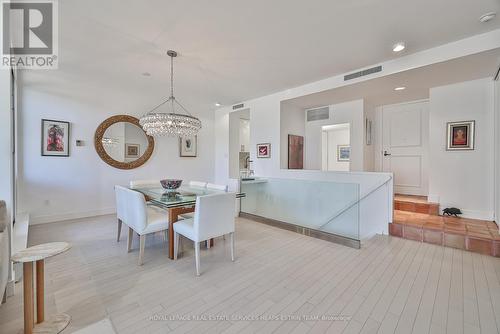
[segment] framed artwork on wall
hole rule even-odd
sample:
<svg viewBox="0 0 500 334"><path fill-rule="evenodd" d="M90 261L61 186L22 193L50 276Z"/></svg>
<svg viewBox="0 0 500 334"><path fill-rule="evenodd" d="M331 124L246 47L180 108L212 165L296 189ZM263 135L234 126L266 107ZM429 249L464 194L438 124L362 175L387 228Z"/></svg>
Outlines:
<svg viewBox="0 0 500 334"><path fill-rule="evenodd" d="M70 123L65 121L60 121L45 119L41 119L41 156L48 156L69 157L69 145L70 127Z"/></svg>
<svg viewBox="0 0 500 334"><path fill-rule="evenodd" d="M350 160L350 145L337 145L337 161L340 162L349 162Z"/></svg>
<svg viewBox="0 0 500 334"><path fill-rule="evenodd" d="M140 145L138 144L125 143L125 158L128 159L138 159L140 156Z"/></svg>
<svg viewBox="0 0 500 334"><path fill-rule="evenodd" d="M288 134L288 169L303 169L303 164L304 142L304 137L302 136Z"/></svg>
<svg viewBox="0 0 500 334"><path fill-rule="evenodd" d="M447 144L446 148L448 151L459 150L474 150L475 125L475 121L464 121L460 122L447 122Z"/></svg>
<svg viewBox="0 0 500 334"><path fill-rule="evenodd" d="M179 140L180 157L197 157L197 136L195 135L196 136L180 137Z"/></svg>
<svg viewBox="0 0 500 334"><path fill-rule="evenodd" d="M270 158L271 143L261 143L261 144L257 144L257 158Z"/></svg>

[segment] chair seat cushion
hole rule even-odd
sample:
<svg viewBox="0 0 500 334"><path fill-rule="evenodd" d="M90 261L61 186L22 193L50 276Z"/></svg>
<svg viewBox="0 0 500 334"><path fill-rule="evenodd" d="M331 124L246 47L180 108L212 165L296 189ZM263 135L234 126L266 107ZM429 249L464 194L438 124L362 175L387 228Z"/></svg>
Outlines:
<svg viewBox="0 0 500 334"><path fill-rule="evenodd" d="M181 219L190 219L194 218L194 212L192 213L188 213L182 214L178 216L180 220Z"/></svg>
<svg viewBox="0 0 500 334"><path fill-rule="evenodd" d="M146 228L142 231L137 233L141 234L147 234L156 232L168 229L168 214L166 210L157 207L151 206L147 206L148 222Z"/></svg>
<svg viewBox="0 0 500 334"><path fill-rule="evenodd" d="M184 236L193 241L197 242L200 241L195 239L194 226L194 219L184 219L175 223L174 224L174 231Z"/></svg>

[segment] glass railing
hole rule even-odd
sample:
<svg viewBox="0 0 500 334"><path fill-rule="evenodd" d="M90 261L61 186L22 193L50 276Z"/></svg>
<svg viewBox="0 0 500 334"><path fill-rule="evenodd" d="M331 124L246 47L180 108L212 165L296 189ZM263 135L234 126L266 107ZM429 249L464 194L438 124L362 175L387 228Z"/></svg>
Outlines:
<svg viewBox="0 0 500 334"><path fill-rule="evenodd" d="M241 191L247 196L241 200L241 212L283 223L289 224L312 231L322 232L359 241L360 237L359 224L359 201L360 195L359 184L353 183L341 183L329 181L321 181L294 179L262 178L256 178L255 180L241 181Z"/></svg>

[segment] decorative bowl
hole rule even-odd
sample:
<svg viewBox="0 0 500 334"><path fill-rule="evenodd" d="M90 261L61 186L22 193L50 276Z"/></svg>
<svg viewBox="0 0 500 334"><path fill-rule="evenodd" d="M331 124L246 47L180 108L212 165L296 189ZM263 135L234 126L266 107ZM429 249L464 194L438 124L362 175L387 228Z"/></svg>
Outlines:
<svg viewBox="0 0 500 334"><path fill-rule="evenodd" d="M182 182L182 180L172 179L166 179L164 180L160 180L160 182L163 188L169 190L173 190L177 189L181 186Z"/></svg>

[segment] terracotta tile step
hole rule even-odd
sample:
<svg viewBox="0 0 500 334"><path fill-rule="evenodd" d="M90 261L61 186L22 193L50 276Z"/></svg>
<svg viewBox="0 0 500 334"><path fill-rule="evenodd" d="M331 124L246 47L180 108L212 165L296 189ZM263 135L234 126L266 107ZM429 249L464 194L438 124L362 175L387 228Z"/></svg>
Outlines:
<svg viewBox="0 0 500 334"><path fill-rule="evenodd" d="M399 195L395 195L394 202L394 209L397 210L410 212L427 214L434 215L439 215L439 204L435 203L428 202L426 197L418 196Z"/></svg>
<svg viewBox="0 0 500 334"><path fill-rule="evenodd" d="M404 211L394 211L394 222L389 225L389 231L390 235L428 243L467 250L474 252L500 257L500 236L498 226L493 222L477 220L437 216L426 214L413 213Z"/></svg>

